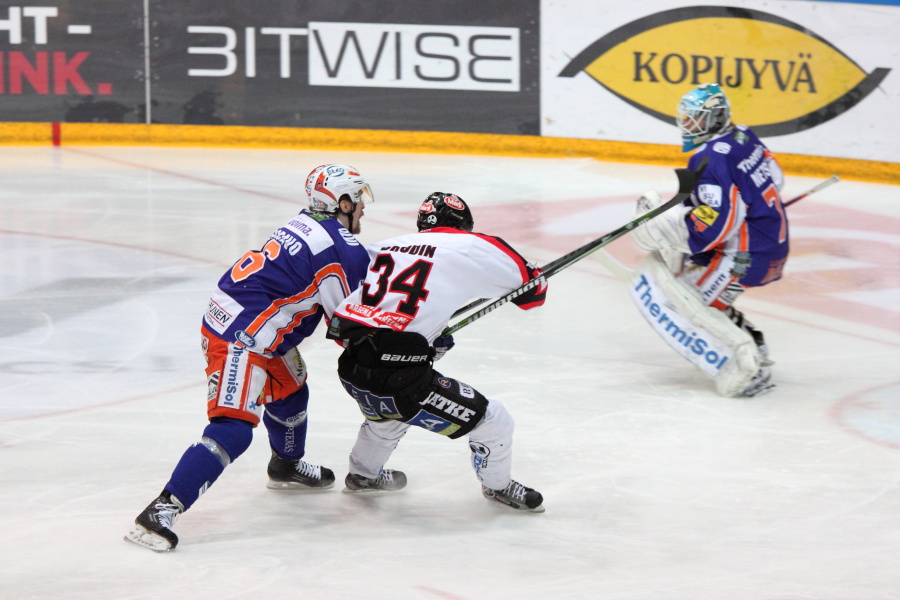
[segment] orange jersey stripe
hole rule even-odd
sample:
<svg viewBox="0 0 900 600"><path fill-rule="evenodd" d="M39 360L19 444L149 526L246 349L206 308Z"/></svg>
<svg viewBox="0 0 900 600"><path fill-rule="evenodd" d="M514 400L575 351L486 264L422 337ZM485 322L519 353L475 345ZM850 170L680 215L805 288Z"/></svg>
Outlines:
<svg viewBox="0 0 900 600"><path fill-rule="evenodd" d="M739 191L737 186L732 185L730 191L730 196L731 208L728 221L721 231L717 238L711 243L707 245L706 249L714 248L720 244L730 231L734 225L738 211L736 203L741 201L739 197Z"/></svg>
<svg viewBox="0 0 900 600"><path fill-rule="evenodd" d="M332 263L319 270L314 276L313 281L309 286L299 293L289 297L275 300L270 307L261 313L245 330L251 336L255 335L269 319L271 319L283 306L296 303L313 296L317 293L321 283L326 277L334 275L338 277L344 290L345 296L350 294L350 287L347 282L346 277L340 264Z"/></svg>

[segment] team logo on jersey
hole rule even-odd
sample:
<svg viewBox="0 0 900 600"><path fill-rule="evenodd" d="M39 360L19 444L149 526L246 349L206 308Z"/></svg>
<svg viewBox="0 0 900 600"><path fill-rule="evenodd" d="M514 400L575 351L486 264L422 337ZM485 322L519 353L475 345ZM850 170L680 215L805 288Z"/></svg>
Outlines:
<svg viewBox="0 0 900 600"><path fill-rule="evenodd" d="M445 204L456 210L464 210L465 206L463 202L455 195L450 195L444 198Z"/></svg>
<svg viewBox="0 0 900 600"><path fill-rule="evenodd" d="M438 378L437 383L442 387L449 389L451 386L451 382L452 380L445 378Z"/></svg>
<svg viewBox="0 0 900 600"><path fill-rule="evenodd" d="M235 337L237 341L247 348L251 348L255 346L256 342L253 336L242 330L238 330L240 331L235 332Z"/></svg>
<svg viewBox="0 0 900 600"><path fill-rule="evenodd" d="M830 42L809 30L807 24L798 24L776 15L744 7L738 9L728 6L689 6L650 14L608 32L578 53L560 73L558 77L574 77L583 71L600 85L633 107L668 124L673 122L677 105L682 95L702 81L718 82L725 91L732 105L740 107L740 120L762 136L786 135L810 129L842 114L859 103L879 86L891 69L878 67L868 73Z"/></svg>

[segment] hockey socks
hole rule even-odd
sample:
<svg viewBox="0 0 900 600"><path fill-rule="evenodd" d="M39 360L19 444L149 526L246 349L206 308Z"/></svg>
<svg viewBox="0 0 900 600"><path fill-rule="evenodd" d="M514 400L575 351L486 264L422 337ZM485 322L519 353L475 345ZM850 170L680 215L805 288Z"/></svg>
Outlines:
<svg viewBox="0 0 900 600"><path fill-rule="evenodd" d="M248 448L252 438L252 424L234 419L217 419L207 426L200 441L187 449L176 466L169 481L165 486L165 490L178 498L186 511L214 483L228 465Z"/></svg>
<svg viewBox="0 0 900 600"><path fill-rule="evenodd" d="M307 432L307 408L309 396L308 387L304 385L301 389L287 398L266 405L262 420L267 430L271 447L279 457L297 460L303 458L305 451L305 443Z"/></svg>

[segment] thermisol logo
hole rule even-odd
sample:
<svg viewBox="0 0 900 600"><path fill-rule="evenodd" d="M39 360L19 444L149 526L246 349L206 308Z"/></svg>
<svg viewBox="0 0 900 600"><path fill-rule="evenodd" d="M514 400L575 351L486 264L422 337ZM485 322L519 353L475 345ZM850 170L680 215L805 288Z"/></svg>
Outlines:
<svg viewBox="0 0 900 600"><path fill-rule="evenodd" d="M731 349L717 340L706 332L698 329L672 307L660 291L656 282L649 273L641 273L631 285L629 292L639 311L659 335L675 350L706 373L714 378L731 356Z"/></svg>
<svg viewBox="0 0 900 600"><path fill-rule="evenodd" d="M802 25L771 14L755 10L715 6L695 6L656 13L631 22L608 33L577 54L560 73L559 77L573 77L582 71L624 101L645 113L669 124L673 123L678 100L690 88L706 82L719 82L729 98L734 121L753 127L757 134L764 136L784 135L810 129L847 111L871 93L891 70L878 67L868 74L840 50Z"/></svg>

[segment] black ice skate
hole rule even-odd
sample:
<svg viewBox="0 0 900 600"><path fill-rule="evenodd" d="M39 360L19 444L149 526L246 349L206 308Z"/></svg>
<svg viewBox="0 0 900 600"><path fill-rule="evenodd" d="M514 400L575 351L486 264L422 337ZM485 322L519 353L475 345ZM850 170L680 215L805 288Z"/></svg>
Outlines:
<svg viewBox="0 0 900 600"><path fill-rule="evenodd" d="M522 509L534 512L544 512L545 508L542 504L543 499L541 494L535 490L524 486L512 479L504 490L494 490L482 485L482 492L485 498L492 500L511 507L515 509Z"/></svg>
<svg viewBox="0 0 900 600"><path fill-rule="evenodd" d="M280 490L303 491L319 491L333 488L335 478L333 471L327 468L310 464L302 460L294 460L282 458L273 452L267 470L269 480L266 488Z"/></svg>
<svg viewBox="0 0 900 600"><path fill-rule="evenodd" d="M345 488L343 492L349 493L362 492L397 491L404 488L407 484L407 478L404 472L388 469L383 469L377 478L367 478L361 475L355 474L348 474L345 479Z"/></svg>
<svg viewBox="0 0 900 600"><path fill-rule="evenodd" d="M179 515L184 512L184 508L177 498L171 496L167 491L163 491L160 496L156 499L135 519L135 523L125 536L125 540L158 552L164 552L174 550L178 542L178 537L171 529Z"/></svg>

